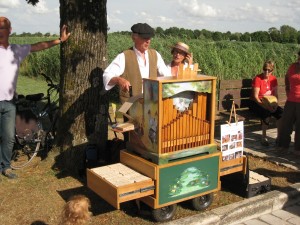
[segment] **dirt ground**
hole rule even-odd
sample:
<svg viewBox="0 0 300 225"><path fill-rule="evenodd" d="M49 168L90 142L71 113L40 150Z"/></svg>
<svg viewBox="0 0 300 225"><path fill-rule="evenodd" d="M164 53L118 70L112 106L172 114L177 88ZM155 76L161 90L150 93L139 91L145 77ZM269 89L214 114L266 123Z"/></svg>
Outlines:
<svg viewBox="0 0 300 225"><path fill-rule="evenodd" d="M55 161L55 153L52 151L46 160L41 161L37 158L30 167L16 171L19 177L17 180L9 180L1 175L0 188L0 218L1 224L9 225L46 224L57 224L63 206L70 197L77 194L82 194L87 196L91 201L91 210L93 215L89 224L155 224L149 211L138 212L135 202L133 201L121 204L121 210L116 210L93 192L87 188L85 177L76 177L65 171L60 171L52 167ZM279 189L300 181L300 173L271 163L258 158L249 157L250 169L271 178L272 182L272 190ZM244 198L222 185L222 190L214 194L214 200L211 206L207 210L226 205L237 201L241 201ZM190 203L183 202L178 204L177 210L174 219L190 216L198 213L198 211L193 210ZM234 186L241 185L238 181Z"/></svg>

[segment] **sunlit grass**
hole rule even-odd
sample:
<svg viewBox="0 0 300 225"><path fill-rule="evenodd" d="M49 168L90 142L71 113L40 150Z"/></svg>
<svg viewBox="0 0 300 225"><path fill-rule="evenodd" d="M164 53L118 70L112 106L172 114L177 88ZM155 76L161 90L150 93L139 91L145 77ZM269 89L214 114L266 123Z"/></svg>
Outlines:
<svg viewBox="0 0 300 225"><path fill-rule="evenodd" d="M46 94L47 89L47 85L46 81L42 78L32 78L23 76L19 76L17 84L17 93L25 95L30 94L42 93Z"/></svg>

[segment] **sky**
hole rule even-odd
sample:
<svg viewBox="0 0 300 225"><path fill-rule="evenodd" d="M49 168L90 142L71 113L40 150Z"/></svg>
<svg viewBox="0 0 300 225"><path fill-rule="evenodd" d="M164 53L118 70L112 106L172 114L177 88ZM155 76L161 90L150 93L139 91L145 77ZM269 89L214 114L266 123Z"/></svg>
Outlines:
<svg viewBox="0 0 300 225"><path fill-rule="evenodd" d="M137 22L146 23L155 28L160 27L166 29L170 27L175 27L196 30L200 30L205 29L210 31L231 32L244 32L267 31L272 27L279 29L283 25L288 25L300 31L300 0L198 0L107 0L107 17L109 32L122 31L130 31L130 27ZM24 32L37 33L35 32L59 34L59 0L40 0L40 3L35 7L28 5L25 0L0 0L0 15L7 17L11 20L13 31L19 34Z"/></svg>

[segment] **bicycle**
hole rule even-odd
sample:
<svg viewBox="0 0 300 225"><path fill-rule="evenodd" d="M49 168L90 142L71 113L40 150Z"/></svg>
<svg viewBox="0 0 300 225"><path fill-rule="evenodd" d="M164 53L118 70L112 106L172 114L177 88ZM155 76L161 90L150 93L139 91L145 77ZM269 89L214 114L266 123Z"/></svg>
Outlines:
<svg viewBox="0 0 300 225"><path fill-rule="evenodd" d="M14 169L21 169L28 165L38 153L43 151L47 153L51 150L56 133L56 123L58 118L59 84L54 84L50 77L49 77L43 73L41 75L45 78L48 85L47 94L45 97L43 93L25 95L18 95L16 102L16 126L15 143L12 155L11 166Z"/></svg>

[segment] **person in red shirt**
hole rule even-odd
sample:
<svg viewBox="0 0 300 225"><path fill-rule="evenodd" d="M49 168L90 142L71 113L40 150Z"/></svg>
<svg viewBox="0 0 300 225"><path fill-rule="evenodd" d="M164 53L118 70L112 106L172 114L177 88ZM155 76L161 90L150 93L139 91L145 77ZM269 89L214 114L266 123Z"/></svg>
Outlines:
<svg viewBox="0 0 300 225"><path fill-rule="evenodd" d="M291 140L291 135L295 126L295 141L294 150L292 153L296 155L300 155L300 50L298 53L298 58L297 62L293 63L289 66L288 70L285 76L285 84L286 90L287 100L284 107L284 112L282 118L281 130L282 130L278 140L278 144L280 148L279 150L283 153L287 153Z"/></svg>
<svg viewBox="0 0 300 225"><path fill-rule="evenodd" d="M283 110L280 106L272 107L268 105L263 104L262 99L265 96L274 96L278 99L277 89L278 87L277 78L272 74L274 67L274 63L271 61L266 61L263 65L263 73L259 74L255 76L252 82L252 100L249 106L250 110L254 112L257 116L261 118L262 130L262 135L261 144L265 146L270 145L266 137L266 131L268 127L270 117L274 116L277 120L277 127L278 129ZM277 136L279 133L279 128L277 131Z"/></svg>

